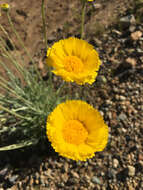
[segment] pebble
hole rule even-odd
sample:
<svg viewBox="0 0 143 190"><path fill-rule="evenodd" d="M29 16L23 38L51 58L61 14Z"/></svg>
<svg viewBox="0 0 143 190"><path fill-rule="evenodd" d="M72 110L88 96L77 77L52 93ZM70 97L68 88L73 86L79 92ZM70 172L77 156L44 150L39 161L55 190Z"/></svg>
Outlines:
<svg viewBox="0 0 143 190"><path fill-rule="evenodd" d="M16 184L15 183L18 177L18 175L14 175L9 178L9 182L12 184Z"/></svg>
<svg viewBox="0 0 143 190"><path fill-rule="evenodd" d="M130 176L134 176L135 174L135 167L128 165L128 175Z"/></svg>
<svg viewBox="0 0 143 190"><path fill-rule="evenodd" d="M117 93L115 96L116 100L119 100L120 98L120 97Z"/></svg>
<svg viewBox="0 0 143 190"><path fill-rule="evenodd" d="M92 182L96 184L101 184L101 183L100 179L95 176L94 175L91 179Z"/></svg>
<svg viewBox="0 0 143 190"><path fill-rule="evenodd" d="M142 37L142 32L141 31L138 31L131 33L131 36L132 40L136 40L140 39L141 35Z"/></svg>
<svg viewBox="0 0 143 190"><path fill-rule="evenodd" d="M104 116L104 112L102 111L100 111L100 113L103 117Z"/></svg>
<svg viewBox="0 0 143 190"><path fill-rule="evenodd" d="M113 91L116 92L118 92L119 91L117 87L113 87Z"/></svg>
<svg viewBox="0 0 143 190"><path fill-rule="evenodd" d="M123 101L124 100L126 100L126 97L120 95L119 99Z"/></svg>
<svg viewBox="0 0 143 190"><path fill-rule="evenodd" d="M127 119L127 118L126 114L122 113L118 116L118 119L123 121Z"/></svg>
<svg viewBox="0 0 143 190"><path fill-rule="evenodd" d="M111 105L112 105L112 101L110 100L106 100L106 104Z"/></svg>
<svg viewBox="0 0 143 190"><path fill-rule="evenodd" d="M136 30L136 26L134 25L130 25L129 30L130 32L134 32Z"/></svg>
<svg viewBox="0 0 143 190"><path fill-rule="evenodd" d="M109 119L111 120L112 118L112 113L110 111L108 114Z"/></svg>
<svg viewBox="0 0 143 190"><path fill-rule="evenodd" d="M116 159L113 159L113 167L116 168L118 167L119 163L120 162Z"/></svg>
<svg viewBox="0 0 143 190"><path fill-rule="evenodd" d="M132 67L136 66L137 62L136 59L129 57L126 59L126 62L130 64Z"/></svg>
<svg viewBox="0 0 143 190"><path fill-rule="evenodd" d="M3 168L5 169L0 170L0 177L4 177L6 175L8 171L8 167Z"/></svg>
<svg viewBox="0 0 143 190"><path fill-rule="evenodd" d="M139 48L137 48L137 52L139 53L143 53L143 50Z"/></svg>
<svg viewBox="0 0 143 190"><path fill-rule="evenodd" d="M125 23L129 24L134 23L136 22L135 18L133 14L129 15L128 15L124 17L120 18L119 22L120 20L120 23Z"/></svg>
<svg viewBox="0 0 143 190"><path fill-rule="evenodd" d="M106 84L107 82L107 80L105 76L101 75L97 77L97 82L98 80L101 84L102 83Z"/></svg>

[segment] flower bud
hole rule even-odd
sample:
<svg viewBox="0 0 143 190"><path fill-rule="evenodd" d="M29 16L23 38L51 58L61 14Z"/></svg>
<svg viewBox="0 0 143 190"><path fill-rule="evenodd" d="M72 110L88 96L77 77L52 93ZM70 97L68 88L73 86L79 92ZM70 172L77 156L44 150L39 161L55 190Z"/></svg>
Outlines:
<svg viewBox="0 0 143 190"><path fill-rule="evenodd" d="M9 4L5 3L4 3L0 5L1 10L7 12L10 8Z"/></svg>

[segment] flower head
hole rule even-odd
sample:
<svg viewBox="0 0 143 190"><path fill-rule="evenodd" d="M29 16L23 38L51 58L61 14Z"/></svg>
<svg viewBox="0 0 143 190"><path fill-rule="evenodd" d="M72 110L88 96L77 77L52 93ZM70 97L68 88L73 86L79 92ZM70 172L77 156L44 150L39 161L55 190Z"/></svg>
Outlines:
<svg viewBox="0 0 143 190"><path fill-rule="evenodd" d="M8 11L10 7L9 4L5 3L4 3L0 5L1 10L8 12L6 11Z"/></svg>
<svg viewBox="0 0 143 190"><path fill-rule="evenodd" d="M75 160L79 160L84 161L88 158L89 158L93 157L95 152L98 151L102 151L105 147L107 143L108 137L108 128L103 119L100 113L90 105L83 101L77 100L70 100L60 104L56 107L52 113L48 116L46 130L47 128L47 135L52 145L56 152L65 157Z"/></svg>
<svg viewBox="0 0 143 190"><path fill-rule="evenodd" d="M91 45L85 41L74 37L70 37L70 38L57 42L50 48L49 49L47 53L47 63L48 65L53 67L53 73L57 75L62 77L65 81L74 82L81 85L87 83L91 84L94 82L97 75L97 72L101 63L98 54L92 45Z"/></svg>

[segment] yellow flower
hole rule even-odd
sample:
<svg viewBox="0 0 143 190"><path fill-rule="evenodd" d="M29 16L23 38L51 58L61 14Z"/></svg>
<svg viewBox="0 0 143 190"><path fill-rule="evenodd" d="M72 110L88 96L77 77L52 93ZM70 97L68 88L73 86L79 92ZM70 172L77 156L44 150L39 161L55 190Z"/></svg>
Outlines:
<svg viewBox="0 0 143 190"><path fill-rule="evenodd" d="M8 11L10 7L9 5L10 4L4 3L0 5L1 9L1 10L6 11Z"/></svg>
<svg viewBox="0 0 143 190"><path fill-rule="evenodd" d="M89 158L93 157L95 152L98 151L102 151L105 147L107 143L108 139L108 128L103 119L100 113L90 105L83 101L77 100L70 100L63 103L59 104L54 110L48 117L47 122L46 132L49 140L51 142L52 146L55 150L57 152L62 156L75 160L79 160L84 161L88 158Z"/></svg>
<svg viewBox="0 0 143 190"><path fill-rule="evenodd" d="M97 75L97 72L101 63L98 54L92 45L89 44L85 41L74 37L70 37L70 38L57 42L50 48L49 49L47 53L47 63L48 65L53 67L53 73L57 75L62 77L65 81L72 82L76 82L76 83L81 85L87 83L91 84L94 82Z"/></svg>
<svg viewBox="0 0 143 190"><path fill-rule="evenodd" d="M90 2L95 1L93 0L87 0Z"/></svg>

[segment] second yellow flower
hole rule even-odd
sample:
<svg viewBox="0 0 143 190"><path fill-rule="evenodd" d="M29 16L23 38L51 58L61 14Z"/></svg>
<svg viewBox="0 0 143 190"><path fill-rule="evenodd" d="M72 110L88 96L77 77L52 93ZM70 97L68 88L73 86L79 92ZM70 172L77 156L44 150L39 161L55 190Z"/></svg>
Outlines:
<svg viewBox="0 0 143 190"><path fill-rule="evenodd" d="M97 75L97 72L101 63L98 54L92 45L85 41L74 37L70 37L70 38L64 40L60 40L60 41L55 43L52 47L48 49L47 56L47 64L52 67L53 67L53 73L57 75L62 77L65 81L71 82L75 82L78 84L82 85L86 83L92 84L94 82Z"/></svg>

